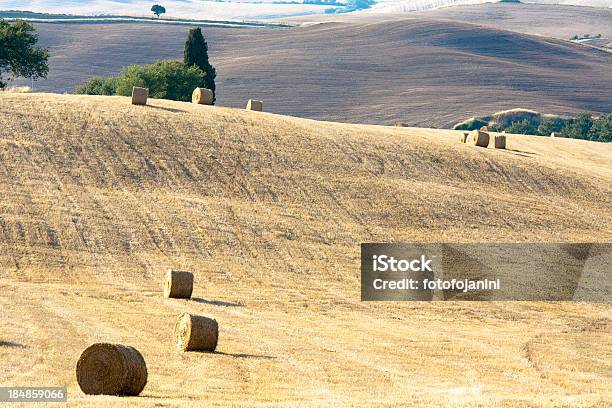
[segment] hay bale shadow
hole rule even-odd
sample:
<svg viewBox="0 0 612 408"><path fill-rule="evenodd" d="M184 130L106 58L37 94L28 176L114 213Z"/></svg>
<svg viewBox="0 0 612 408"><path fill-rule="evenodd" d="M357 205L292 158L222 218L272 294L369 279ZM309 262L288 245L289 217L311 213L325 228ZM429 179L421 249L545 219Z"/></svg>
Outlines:
<svg viewBox="0 0 612 408"><path fill-rule="evenodd" d="M0 347L17 348L21 349L25 349L29 348L29 346L19 343L8 341L0 341Z"/></svg>
<svg viewBox="0 0 612 408"><path fill-rule="evenodd" d="M188 111L186 111L181 109L162 107L149 104L147 105L145 105L149 108L157 109L167 111L174 113L184 113Z"/></svg>
<svg viewBox="0 0 612 408"><path fill-rule="evenodd" d="M249 359L276 359L276 357L267 355L259 355L243 353L229 353L218 351L215 351L210 354L214 354L236 358Z"/></svg>
<svg viewBox="0 0 612 408"><path fill-rule="evenodd" d="M243 305L239 303L227 302L216 300L211 300L202 298L194 297L190 299L195 302L202 303L216 306L227 307L243 307Z"/></svg>
<svg viewBox="0 0 612 408"><path fill-rule="evenodd" d="M535 156L538 154L534 152L523 151L515 149L507 149L506 147L505 151L521 156L526 157L530 157Z"/></svg>

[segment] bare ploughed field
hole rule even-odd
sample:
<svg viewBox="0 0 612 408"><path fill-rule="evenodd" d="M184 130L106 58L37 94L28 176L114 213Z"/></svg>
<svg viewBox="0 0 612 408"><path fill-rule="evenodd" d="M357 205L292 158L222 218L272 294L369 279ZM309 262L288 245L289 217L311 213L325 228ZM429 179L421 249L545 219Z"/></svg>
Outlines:
<svg viewBox="0 0 612 408"><path fill-rule="evenodd" d="M611 242L612 145L575 140L509 135L508 150L483 149L458 143L458 133L451 131L327 123L263 113L156 100L146 107L134 107L123 97L83 97L40 94L0 94L0 384L27 386L68 386L69 406L143 407L238 406L499 406L508 407L549 406L604 407L611 398L612 313L609 303L484 302L368 303L359 302L359 242ZM82 349L97 341L125 343L139 349L148 363L149 381L140 398L86 397L77 386L74 369ZM175 353L172 336L175 319L183 310L216 318L221 326L217 353ZM196 272L194 300L164 300L161 296L162 272L172 267Z"/></svg>
<svg viewBox="0 0 612 408"><path fill-rule="evenodd" d="M519 107L557 114L573 114L583 111L606 113L612 111L612 53L565 41L572 34L591 33L609 35L610 9L532 5L481 5L470 8L458 7L424 13L408 13L393 17L362 13L351 16L324 16L307 18L322 23L288 29L204 28L212 62L217 68L218 104L243 108L248 98L263 99L268 111L295 116L352 123L390 124L399 121L424 127L448 127L469 117ZM38 91L69 92L93 75L116 75L125 65L151 63L158 59L181 58L188 27L148 24L37 24L41 43L50 47L52 68L48 80L35 84Z"/></svg>
<svg viewBox="0 0 612 408"><path fill-rule="evenodd" d="M612 8L600 8L556 5L556 6L537 4L512 4L490 3L488 4L442 8L428 12L414 13L414 16L459 21L513 31L567 40L575 35L589 34L593 36L600 34L608 38L612 38Z"/></svg>

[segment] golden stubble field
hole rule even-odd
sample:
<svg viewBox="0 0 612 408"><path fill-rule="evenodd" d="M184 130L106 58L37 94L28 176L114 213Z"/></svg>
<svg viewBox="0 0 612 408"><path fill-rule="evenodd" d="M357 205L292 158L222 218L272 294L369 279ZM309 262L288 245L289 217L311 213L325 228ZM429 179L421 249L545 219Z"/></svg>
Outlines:
<svg viewBox="0 0 612 408"><path fill-rule="evenodd" d="M0 384L17 386L68 385L69 406L143 407L238 406L556 406L605 406L612 397L612 312L609 303L530 302L363 303L359 301L359 242L609 242L612 237L612 146L590 142L510 135L506 152L461 145L454 131L335 124L232 109L153 100L148 107L134 107L123 97L83 97L42 94L0 94ZM85 397L77 386L74 369L81 350L96 341L120 342L137 347L148 361L149 383L139 398ZM175 319L183 310L216 318L221 328L217 354L175 353L172 336ZM193 301L161 299L162 272L171 266L197 273Z"/></svg>

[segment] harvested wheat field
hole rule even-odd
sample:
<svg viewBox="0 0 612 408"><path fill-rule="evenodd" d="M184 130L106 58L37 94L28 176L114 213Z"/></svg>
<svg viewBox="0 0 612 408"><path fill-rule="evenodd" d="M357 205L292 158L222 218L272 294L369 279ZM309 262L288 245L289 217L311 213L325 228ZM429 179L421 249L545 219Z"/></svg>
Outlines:
<svg viewBox="0 0 612 408"><path fill-rule="evenodd" d="M360 302L359 243L367 242L609 242L612 238L612 145L575 140L507 135L507 150L487 149L459 143L460 132L438 130L325 123L272 114L151 99L148 106L132 106L129 98L6 93L0 97L0 385L68 386L68 407L363 406L503 406L605 406L612 397L612 311L609 303L449 302L415 303ZM143 354L149 376L139 397L88 396L79 389L74 371L81 352L96 342L131 345ZM215 353L176 353L174 322L182 312L214 318L220 326ZM162 298L163 273L170 268L195 272L192 300Z"/></svg>

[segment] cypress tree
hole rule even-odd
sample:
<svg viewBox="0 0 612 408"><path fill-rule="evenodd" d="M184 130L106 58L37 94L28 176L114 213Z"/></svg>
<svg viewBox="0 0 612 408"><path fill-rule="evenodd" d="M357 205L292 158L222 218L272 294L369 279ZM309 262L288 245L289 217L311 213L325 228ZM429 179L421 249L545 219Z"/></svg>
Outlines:
<svg viewBox="0 0 612 408"><path fill-rule="evenodd" d="M215 94L215 83L216 71L214 67L210 64L208 54L208 47L200 28L195 28L190 30L185 44L184 57L184 63L189 66L194 65L198 67L207 74L205 76L203 87L210 89L213 93L213 104L216 99Z"/></svg>

